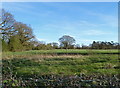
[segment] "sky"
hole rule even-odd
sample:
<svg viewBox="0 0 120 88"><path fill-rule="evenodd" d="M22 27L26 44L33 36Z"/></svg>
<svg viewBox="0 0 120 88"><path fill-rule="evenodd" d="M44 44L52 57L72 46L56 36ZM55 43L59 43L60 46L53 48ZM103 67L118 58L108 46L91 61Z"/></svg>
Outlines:
<svg viewBox="0 0 120 88"><path fill-rule="evenodd" d="M3 2L119 2L119 0L0 0Z"/></svg>
<svg viewBox="0 0 120 88"><path fill-rule="evenodd" d="M3 3L2 4L2 8L14 15L14 17L17 21L22 22L31 26L33 30L33 33L39 41L44 41L47 43L54 42L58 42L58 39L64 35L69 35L76 39L76 44L83 44L88 45L94 41L113 41L117 42L118 40L118 3L116 2L5 2Z"/></svg>

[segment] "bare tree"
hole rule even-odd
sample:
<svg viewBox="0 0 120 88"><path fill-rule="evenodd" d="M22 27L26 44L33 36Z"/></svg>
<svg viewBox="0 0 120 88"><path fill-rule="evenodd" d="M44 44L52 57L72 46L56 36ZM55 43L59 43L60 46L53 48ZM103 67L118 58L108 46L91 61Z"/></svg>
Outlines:
<svg viewBox="0 0 120 88"><path fill-rule="evenodd" d="M75 39L72 37L68 35L66 35L62 36L60 39L59 37L60 46L66 49L70 48L71 46L72 48L75 42Z"/></svg>
<svg viewBox="0 0 120 88"><path fill-rule="evenodd" d="M2 11L2 16L0 18L1 19L3 20L0 22L0 34L2 34L2 39L4 40L8 39L8 37L12 35L15 31L13 27L15 20L13 16L13 15L8 12L6 12L3 8Z"/></svg>

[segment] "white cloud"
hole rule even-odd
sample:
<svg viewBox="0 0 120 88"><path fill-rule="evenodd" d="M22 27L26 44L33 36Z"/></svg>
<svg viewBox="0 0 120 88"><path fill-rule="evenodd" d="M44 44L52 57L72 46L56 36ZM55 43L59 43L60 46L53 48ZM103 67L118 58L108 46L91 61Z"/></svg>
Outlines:
<svg viewBox="0 0 120 88"><path fill-rule="evenodd" d="M110 32L106 32L99 30L87 30L82 32L84 33L82 34L89 35L100 35L111 34Z"/></svg>
<svg viewBox="0 0 120 88"><path fill-rule="evenodd" d="M96 17L101 20L104 24L101 25L107 25L111 27L118 27L118 14L117 9L115 14L114 12L115 16L108 14L98 13L90 11L88 11L88 14Z"/></svg>
<svg viewBox="0 0 120 88"><path fill-rule="evenodd" d="M78 22L78 25L83 26L89 26L94 27L98 27L98 24L89 22L85 20L81 20L83 21ZM100 24L99 23L99 25L100 25Z"/></svg>
<svg viewBox="0 0 120 88"><path fill-rule="evenodd" d="M101 35L109 35L107 34L112 35L116 32L112 32L114 31L111 29L107 29L109 28L110 28L110 27L106 25L107 28L104 28L106 27L102 24L94 23L84 20L80 21L72 22L67 21L65 22L60 22L54 23L54 22L50 24L47 24L43 25L41 29L48 30L46 31L51 31L52 28L52 31L57 32L59 35L59 33L63 34L67 34L73 36L79 36L82 35L80 36L89 35L94 35L92 36L96 35L94 36Z"/></svg>
<svg viewBox="0 0 120 88"><path fill-rule="evenodd" d="M35 38L39 41L46 41L46 39L42 39L37 37Z"/></svg>
<svg viewBox="0 0 120 88"><path fill-rule="evenodd" d="M3 7L6 11L7 9L9 13L10 10L12 13L17 12L21 12L22 14L20 15L25 14L23 16L26 14L32 15L33 18L39 17L40 16L44 16L42 17L48 16L54 13L50 11L40 12L40 15L39 12L35 11L36 7L35 7L32 5L28 3L19 2L15 2L7 3L3 2L5 3L2 3L2 9ZM40 9L42 8L38 8ZM41 10L41 11L42 11L43 10Z"/></svg>

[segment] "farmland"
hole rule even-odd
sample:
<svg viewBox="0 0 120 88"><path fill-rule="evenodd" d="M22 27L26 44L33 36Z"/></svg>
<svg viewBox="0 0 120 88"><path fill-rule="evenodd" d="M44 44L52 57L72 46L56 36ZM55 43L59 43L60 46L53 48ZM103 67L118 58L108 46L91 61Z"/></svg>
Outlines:
<svg viewBox="0 0 120 88"><path fill-rule="evenodd" d="M68 50L62 49L56 49L54 50L35 50L19 52L4 52L2 53L3 63L3 84L6 86L18 86L22 87L39 86L47 88L59 87L64 86L65 88L69 86L74 86L78 88L81 87L90 87L92 88L98 86L104 87L103 86L109 87L112 86L115 88L120 86L119 83L119 75L120 69L118 55L118 50L98 50L72 49L66 49Z"/></svg>

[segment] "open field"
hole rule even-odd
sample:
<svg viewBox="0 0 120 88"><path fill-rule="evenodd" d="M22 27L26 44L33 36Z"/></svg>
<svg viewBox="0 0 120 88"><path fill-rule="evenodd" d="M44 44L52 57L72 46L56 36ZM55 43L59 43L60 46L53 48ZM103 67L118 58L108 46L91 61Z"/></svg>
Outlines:
<svg viewBox="0 0 120 88"><path fill-rule="evenodd" d="M67 54L76 55L80 54L83 55L87 55L91 54L89 55L94 54L118 54L118 50L114 49L104 50L93 50L87 49L89 50L83 49L78 50L80 49L67 49L69 50L61 49L54 49L52 50L34 50L19 52L3 52L2 57L3 55L3 58L7 56L11 56L9 57L14 56L23 55L21 56L30 55L47 55L45 54L50 55L61 55L65 54L66 55Z"/></svg>
<svg viewBox="0 0 120 88"><path fill-rule="evenodd" d="M46 88L50 88L64 86L65 88L69 86L75 86L78 88L85 87L83 88L89 87L94 88L97 86L102 86L100 87L106 86L107 88L111 86L114 88L120 87L119 82L120 81L119 76L120 69L118 55L118 50L75 50L69 49L71 50L41 50L18 52L9 52L3 53L3 79L4 85L19 86L41 86Z"/></svg>

